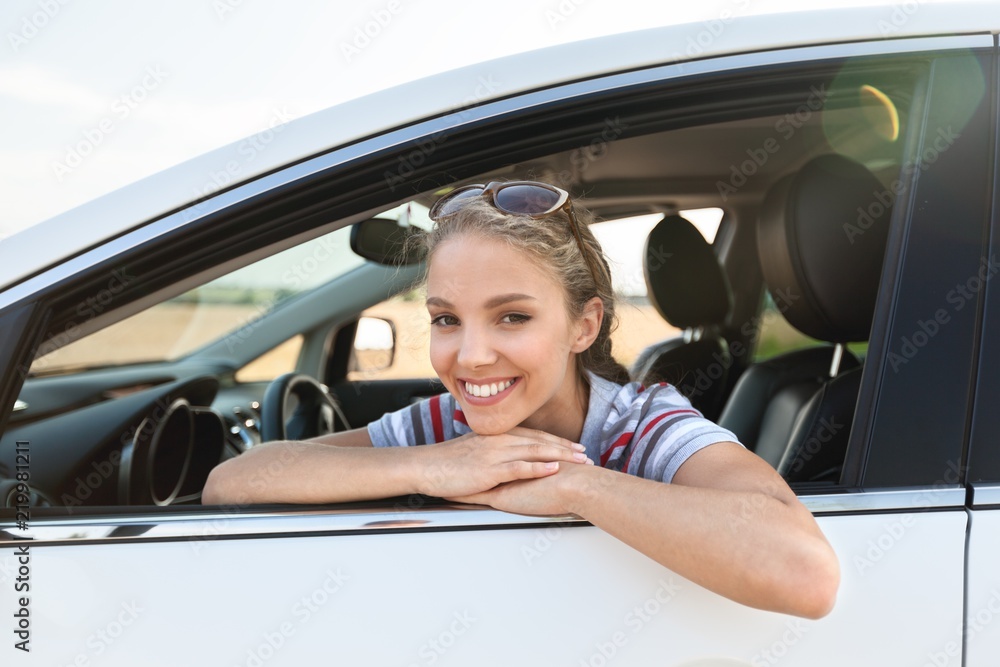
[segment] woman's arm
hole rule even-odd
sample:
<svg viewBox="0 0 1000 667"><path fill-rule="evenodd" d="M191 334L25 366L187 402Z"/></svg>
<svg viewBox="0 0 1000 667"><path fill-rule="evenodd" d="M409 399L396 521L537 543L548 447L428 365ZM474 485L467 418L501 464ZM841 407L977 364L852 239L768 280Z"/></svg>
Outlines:
<svg viewBox="0 0 1000 667"><path fill-rule="evenodd" d="M210 473L202 494L203 504L301 503L315 504L378 499L413 493L441 496L477 493L509 481L535 478L555 474L559 461L578 462L586 459L581 446L539 431L516 429L507 434L486 437L469 434L443 443L413 447L373 448L367 429L363 428L300 442L280 441L261 444L217 466Z"/></svg>
<svg viewBox="0 0 1000 667"><path fill-rule="evenodd" d="M839 582L839 561L812 516L777 473L760 458L734 443L719 443L696 452L679 469L670 485L594 466L564 466L558 475L546 479L508 484L497 489L459 500L489 504L499 509L529 514L575 513L682 576L728 598L753 607L813 618L825 616L833 607Z"/></svg>

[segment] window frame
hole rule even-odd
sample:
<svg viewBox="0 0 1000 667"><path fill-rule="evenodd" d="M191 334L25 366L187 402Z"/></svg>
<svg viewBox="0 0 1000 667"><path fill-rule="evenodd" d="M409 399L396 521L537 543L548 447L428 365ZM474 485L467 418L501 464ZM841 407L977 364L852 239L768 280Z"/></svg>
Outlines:
<svg viewBox="0 0 1000 667"><path fill-rule="evenodd" d="M841 44L752 53L615 74L544 89L433 118L323 154L226 191L154 221L0 293L0 317L28 306L41 315L30 322L18 322L12 332L21 347L15 358L3 360L4 395L16 396L24 377L11 370L30 359L41 340L59 333L75 311L73 306L99 290L108 273L124 260L144 267L145 279L116 296L114 316L119 320L168 292L224 268L245 265L255 258L350 223L429 188L446 171L451 179L481 171L483 162L517 155L528 146L498 148L496 139L502 132L534 134L545 121L577 127L571 139L567 132L550 140L550 147L569 146L587 134L582 116L600 117L606 109L620 107L646 94L692 83L719 73L735 77L742 72L787 71L820 65L831 66L847 58L868 57L906 58L982 44L981 35ZM415 147L443 132L448 136L425 166L415 171L402 187L385 192L384 172ZM186 245L198 248L194 256L176 257L174 242L182 236ZM893 279L882 284L888 294L894 293L897 286ZM893 265L886 267L886 276L895 276ZM9 415L0 415L0 429ZM573 110L569 118L559 110Z"/></svg>

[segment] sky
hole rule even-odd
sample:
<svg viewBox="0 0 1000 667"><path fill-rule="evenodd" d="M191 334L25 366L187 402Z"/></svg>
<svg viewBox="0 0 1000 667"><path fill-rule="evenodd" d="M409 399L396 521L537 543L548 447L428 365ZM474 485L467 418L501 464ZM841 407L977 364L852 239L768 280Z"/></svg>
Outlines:
<svg viewBox="0 0 1000 667"><path fill-rule="evenodd" d="M732 16L767 13L804 3L785 0L706 0L699 2L652 0L512 0L502 3L478 3L468 0L175 0L156 2L141 0L5 0L0 6L0 225L0 238L189 158L236 141L279 123L388 87L461 66L560 43L665 24L718 21ZM808 6L883 4L866 0L818 0Z"/></svg>

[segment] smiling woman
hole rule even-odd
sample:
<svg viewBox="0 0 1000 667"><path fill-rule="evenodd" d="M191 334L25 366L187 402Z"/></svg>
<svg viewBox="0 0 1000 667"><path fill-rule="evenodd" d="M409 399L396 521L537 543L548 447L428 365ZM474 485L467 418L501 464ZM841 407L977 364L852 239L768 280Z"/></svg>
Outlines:
<svg viewBox="0 0 1000 667"><path fill-rule="evenodd" d="M526 183L460 187L430 209L436 225L427 237L427 307L431 320L430 359L447 392L386 415L363 428L300 442L268 442L214 468L203 493L204 503L253 502L339 502L420 493L527 515L578 515L681 575L723 595L752 606L815 618L831 611L839 580L838 560L813 519L772 467L739 445L734 434L703 418L673 386L663 383L648 387L629 382L627 371L613 359L610 334L615 325L615 305L608 263L588 226L578 224L590 215L573 205L566 192L546 183ZM248 495L246 481L278 461L289 462L279 480Z"/></svg>

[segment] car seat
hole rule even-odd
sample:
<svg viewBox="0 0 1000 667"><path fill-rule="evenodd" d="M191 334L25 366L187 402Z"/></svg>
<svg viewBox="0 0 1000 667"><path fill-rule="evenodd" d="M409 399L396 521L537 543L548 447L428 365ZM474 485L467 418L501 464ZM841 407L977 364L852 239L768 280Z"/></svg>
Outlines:
<svg viewBox="0 0 1000 667"><path fill-rule="evenodd" d="M757 239L762 272L768 289L790 324L803 333L828 344L783 354L766 361L750 365L740 377L719 418L719 424L733 431L748 448L756 452L790 481L836 481L843 462L855 410L862 369L859 359L845 350L845 343L867 340L874 315L891 212L888 206L870 206L885 188L866 167L842 155L830 154L813 158L798 171L778 181L766 194L758 220ZM866 216L862 234L855 233L861 215Z"/></svg>
<svg viewBox="0 0 1000 667"><path fill-rule="evenodd" d="M644 272L649 300L657 311L668 323L684 331L681 335L650 346L640 354L633 366L632 376L647 386L660 382L673 384L710 420L718 417L727 388L732 361L729 346L720 333L732 306L732 295L729 283L712 247L690 221L678 215L666 215L651 231L646 241L644 261Z"/></svg>

